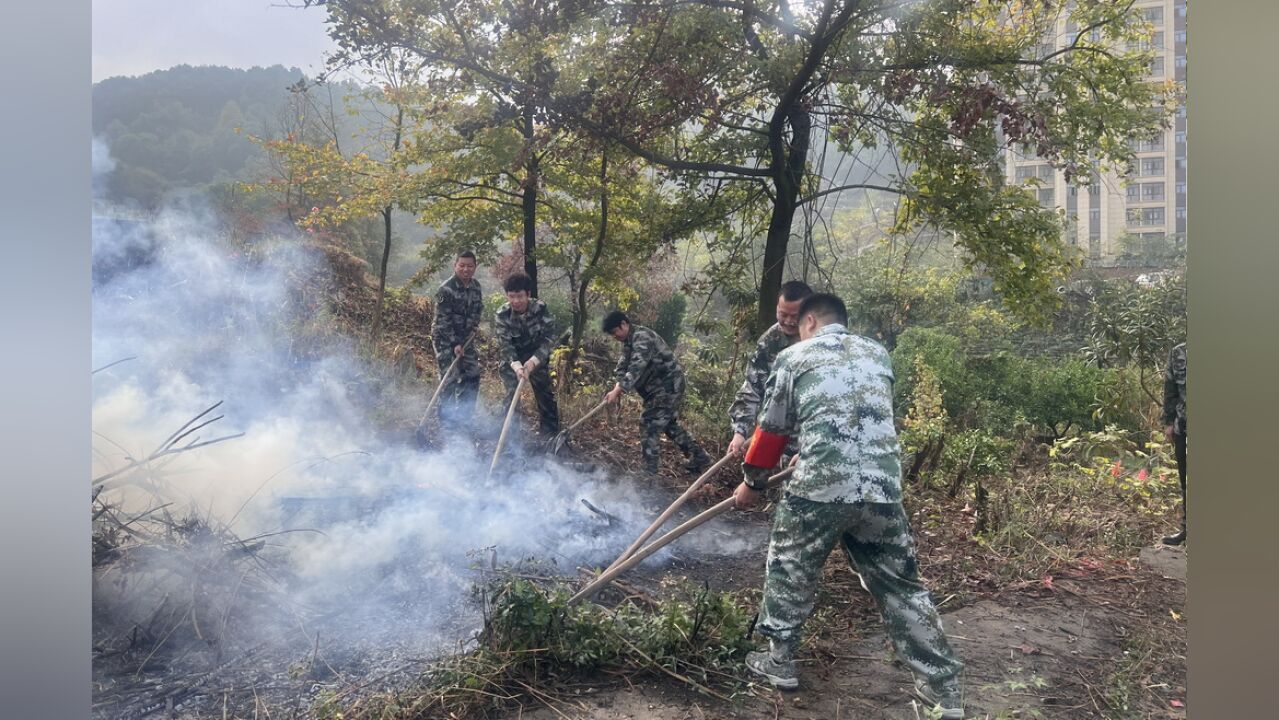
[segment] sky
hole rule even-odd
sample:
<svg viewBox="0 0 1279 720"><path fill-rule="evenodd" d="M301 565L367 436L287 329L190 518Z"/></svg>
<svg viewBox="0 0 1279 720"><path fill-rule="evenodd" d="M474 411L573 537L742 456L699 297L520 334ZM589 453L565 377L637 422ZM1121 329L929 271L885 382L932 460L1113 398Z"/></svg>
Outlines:
<svg viewBox="0 0 1279 720"><path fill-rule="evenodd" d="M242 68L279 64L317 74L322 69L324 52L335 48L325 31L326 11L322 8L291 8L286 3L301 4L300 0L92 0L92 82L110 77L143 74L181 64L200 65L220 65Z"/></svg>

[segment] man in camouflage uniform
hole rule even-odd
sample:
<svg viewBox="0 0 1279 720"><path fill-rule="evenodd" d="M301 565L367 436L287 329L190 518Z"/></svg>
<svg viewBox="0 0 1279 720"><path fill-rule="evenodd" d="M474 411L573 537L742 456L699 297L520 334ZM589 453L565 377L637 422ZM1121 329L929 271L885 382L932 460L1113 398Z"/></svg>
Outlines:
<svg viewBox="0 0 1279 720"><path fill-rule="evenodd" d="M729 409L729 414L733 436L728 448L729 452L739 456L745 453L748 439L753 432L766 381L778 353L799 340L798 309L803 299L812 294L811 288L803 281L793 280L782 284L775 311L777 322L761 335L746 369L746 376Z"/></svg>
<svg viewBox="0 0 1279 720"><path fill-rule="evenodd" d="M711 464L712 460L690 434L678 424L678 413L682 403L685 384L684 372L663 339L651 329L631 323L624 312L614 311L604 318L601 328L624 346L615 370L616 384L606 395L606 402L617 402L623 392L636 391L644 400L644 409L641 419L642 436L641 445L645 472L654 477L659 471L659 437L664 432L689 459L686 467L690 472L699 473Z"/></svg>
<svg viewBox="0 0 1279 720"><path fill-rule="evenodd" d="M747 666L781 689L799 686L794 657L803 625L812 613L817 582L826 558L838 542L874 597L898 656L914 673L916 692L947 719L963 718L959 672L963 668L951 649L929 593L919 577L914 542L901 500L899 447L893 422L891 360L879 343L848 332L845 304L834 295L814 294L804 300L799 311L801 341L780 353L768 381L757 426L743 465L745 480L734 493L739 508L754 506L789 438L798 436L799 450L793 476L785 484L783 497L776 509L767 557L759 630L770 639L770 649L747 654Z"/></svg>
<svg viewBox="0 0 1279 720"><path fill-rule="evenodd" d="M454 265L454 274L440 286L435 295L435 313L433 333L433 344L441 379L455 359L461 358L448 385L441 393L439 412L443 423L456 426L466 425L471 419L478 394L481 373L477 345L473 340L468 346L467 341L479 327L482 308L481 285L474 277L477 265L474 253L468 250L457 254Z"/></svg>
<svg viewBox="0 0 1279 720"><path fill-rule="evenodd" d="M1172 348L1165 373L1164 384L1163 417L1165 437L1173 444L1182 496L1182 517L1181 530L1162 539L1163 543L1171 545L1180 545L1187 539L1186 504L1187 439L1186 392L1186 374L1187 366L1186 343L1181 343Z"/></svg>
<svg viewBox="0 0 1279 720"><path fill-rule="evenodd" d="M539 415L539 428L544 434L553 436L560 431L559 415L548 365L548 360L556 341L554 320L544 302L531 296L532 280L525 274L515 274L503 283L507 301L496 313L495 331L503 360L498 370L507 389L506 406L510 406L520 378L526 378L533 389Z"/></svg>

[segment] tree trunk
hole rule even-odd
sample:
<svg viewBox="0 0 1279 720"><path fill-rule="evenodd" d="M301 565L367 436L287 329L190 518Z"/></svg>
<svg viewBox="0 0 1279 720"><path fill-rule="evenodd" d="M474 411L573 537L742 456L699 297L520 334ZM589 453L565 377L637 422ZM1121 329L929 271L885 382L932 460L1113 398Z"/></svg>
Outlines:
<svg viewBox="0 0 1279 720"><path fill-rule="evenodd" d="M912 458L912 463L909 469L905 475L905 483L912 484L917 481L925 460L933 450L933 443L930 441L917 451Z"/></svg>
<svg viewBox="0 0 1279 720"><path fill-rule="evenodd" d="M526 172L522 194L524 271L532 281L531 297L538 297L538 280L536 256L536 209L539 180L539 164L533 148L535 126L532 104L525 104L523 111L523 135L528 155L525 166Z"/></svg>
<svg viewBox="0 0 1279 720"><path fill-rule="evenodd" d="M392 243L392 206L388 205L382 211L384 223L384 246L380 266L378 291L372 330L372 338L375 343L380 336L383 314L387 273Z"/></svg>
<svg viewBox="0 0 1279 720"><path fill-rule="evenodd" d="M782 137L772 138L775 197L767 234L759 292L755 335L773 323L776 302L782 283L791 228L806 168L811 134L811 115L797 103L787 113L787 124L792 132L789 147ZM779 126L775 132L781 133L785 128Z"/></svg>
<svg viewBox="0 0 1279 720"><path fill-rule="evenodd" d="M573 315L573 324L570 350L566 360L564 371L567 383L571 377L580 354L587 315L587 293L597 267L607 237L608 215L609 210L607 184L607 172L608 166L607 147L601 152L600 179L600 225L592 255L582 274L577 287Z"/></svg>
<svg viewBox="0 0 1279 720"><path fill-rule="evenodd" d="M384 207L382 212L384 223L384 246L380 264L378 293L372 329L372 338L375 343L380 336L382 322L389 258L392 246L392 219L393 205L389 204ZM392 155L397 152L401 144L403 129L404 108L401 104L397 109L397 114L395 124L395 133L392 148Z"/></svg>

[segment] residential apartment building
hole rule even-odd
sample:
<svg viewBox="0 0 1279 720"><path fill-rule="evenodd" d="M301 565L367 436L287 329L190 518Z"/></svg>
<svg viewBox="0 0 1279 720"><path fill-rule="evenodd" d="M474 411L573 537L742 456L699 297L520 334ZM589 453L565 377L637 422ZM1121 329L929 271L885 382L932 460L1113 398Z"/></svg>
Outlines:
<svg viewBox="0 0 1279 720"><path fill-rule="evenodd" d="M1035 177L1041 182L1034 189L1042 205L1064 209L1068 220L1067 239L1082 250L1093 264L1111 264L1125 251L1121 238L1149 238L1172 237L1179 243L1185 242L1187 185L1186 144L1186 108L1183 100L1177 109L1170 128L1153 137L1133 145L1137 160L1134 176L1125 179L1113 173L1104 173L1087 187L1068 186L1063 175L1041 158L1011 150L1006 157L1008 181L1022 184ZM1155 30L1148 44L1156 51L1149 70L1150 81L1175 80L1184 87L1186 68L1186 0L1137 0L1136 7ZM1044 54L1073 43L1080 30L1064 17L1041 48Z"/></svg>

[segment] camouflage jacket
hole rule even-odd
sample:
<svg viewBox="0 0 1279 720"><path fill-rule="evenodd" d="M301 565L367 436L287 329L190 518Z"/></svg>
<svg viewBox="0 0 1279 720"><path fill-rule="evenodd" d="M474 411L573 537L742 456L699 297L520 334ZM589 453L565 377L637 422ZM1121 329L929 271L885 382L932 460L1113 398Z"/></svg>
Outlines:
<svg viewBox="0 0 1279 720"><path fill-rule="evenodd" d="M767 432L799 438L799 458L793 477L785 483L787 492L812 501L839 503L866 502L877 503L898 502L901 498L899 447L893 420L892 395L893 372L888 352L875 341L851 333L843 325L831 324L820 329L815 336L781 351L767 382L758 424Z"/></svg>
<svg viewBox="0 0 1279 720"><path fill-rule="evenodd" d="M659 395L681 395L684 389L684 374L682 368L665 342L655 331L639 325L631 324L629 334L623 345L621 356L615 370L615 379L625 392L635 391L646 400Z"/></svg>
<svg viewBox="0 0 1279 720"><path fill-rule="evenodd" d="M766 382L778 354L799 339L789 336L782 332L778 324L774 324L758 339L754 353L747 366L745 378L728 411L733 432L749 437L754 429Z"/></svg>
<svg viewBox="0 0 1279 720"><path fill-rule="evenodd" d="M509 302L503 304L496 314L495 331L505 362L526 360L530 357L537 357L541 365L545 366L556 341L555 324L546 304L539 299L531 298L527 310L522 314L513 312Z"/></svg>
<svg viewBox="0 0 1279 720"><path fill-rule="evenodd" d="M478 281L472 280L469 287L463 286L456 276L452 276L440 286L435 295L435 314L433 332L433 344L437 354L451 350L454 346L463 344L469 336L480 324L482 309L482 296L481 287Z"/></svg>
<svg viewBox="0 0 1279 720"><path fill-rule="evenodd" d="M1181 343L1172 348L1165 373L1164 382L1163 421L1165 425L1173 424L1177 434L1186 435L1187 424L1186 405L1186 380L1187 364L1186 343Z"/></svg>

